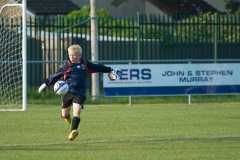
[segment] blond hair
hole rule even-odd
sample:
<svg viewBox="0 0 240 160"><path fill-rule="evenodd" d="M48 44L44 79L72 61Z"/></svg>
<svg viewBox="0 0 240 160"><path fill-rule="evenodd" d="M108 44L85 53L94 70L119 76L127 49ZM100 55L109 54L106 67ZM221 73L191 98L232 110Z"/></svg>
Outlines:
<svg viewBox="0 0 240 160"><path fill-rule="evenodd" d="M68 48L68 52L71 50L75 52L73 53L79 54L77 55L82 56L82 48L78 45L75 44L73 45Z"/></svg>

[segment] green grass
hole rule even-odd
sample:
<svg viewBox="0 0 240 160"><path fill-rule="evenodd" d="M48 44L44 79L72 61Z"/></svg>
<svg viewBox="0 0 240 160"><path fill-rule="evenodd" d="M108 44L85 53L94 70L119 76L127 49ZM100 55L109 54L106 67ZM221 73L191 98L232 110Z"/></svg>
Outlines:
<svg viewBox="0 0 240 160"><path fill-rule="evenodd" d="M183 103L187 104L188 102L188 97L187 95L185 96L159 96L139 97L132 97L132 103L135 104L174 104ZM191 99L192 103L223 103L236 102L240 102L240 95L193 95ZM61 104L60 99L62 98L61 97L57 95L50 92L46 92L45 94L29 94L28 97L28 103L31 104L45 104L52 105ZM129 102L129 97L105 97L102 95L100 96L99 101L92 101L90 95L88 95L86 102L86 104L128 104Z"/></svg>
<svg viewBox="0 0 240 160"><path fill-rule="evenodd" d="M131 160L180 159L184 160L189 159L219 159L239 159L240 155L240 134L239 130L240 118L240 103L205 103L189 105L181 103L179 104L147 104L130 106L117 104L111 105L86 105L81 115L82 120L79 129L79 136L72 142L67 139L70 129L70 125L65 124L64 120L60 118L60 113L61 109L60 105L50 105L46 104L42 105L29 104L27 112L0 112L1 121L0 126L0 159L6 160L17 159L21 160L48 159L54 160L77 159L91 160L96 159L113 159L120 160L124 159Z"/></svg>
<svg viewBox="0 0 240 160"><path fill-rule="evenodd" d="M40 94L38 92L38 88L34 87L28 87L28 91L27 96L28 100L28 104L51 105L56 105L61 104L61 97L57 95L53 92L51 87L45 90ZM184 95L186 96L150 96L132 97L132 104L176 104L183 103L187 104L188 102L188 95ZM234 94L230 95L192 95L191 101L195 104L204 103L215 103L215 102L219 103L240 102L240 95ZM109 105L114 104L129 104L129 97L106 97L105 98L103 94L100 95L99 101L92 101L91 99L91 95L88 91L87 93L87 97L86 104L91 104L98 105L105 104ZM3 108L0 105L0 109Z"/></svg>

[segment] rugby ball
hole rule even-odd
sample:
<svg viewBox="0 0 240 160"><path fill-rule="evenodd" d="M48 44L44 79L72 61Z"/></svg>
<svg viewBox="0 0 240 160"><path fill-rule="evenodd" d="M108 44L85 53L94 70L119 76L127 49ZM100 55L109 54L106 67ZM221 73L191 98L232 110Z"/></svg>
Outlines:
<svg viewBox="0 0 240 160"><path fill-rule="evenodd" d="M68 84L66 82L62 81L57 81L54 85L54 92L58 95L63 95L67 93L69 88Z"/></svg>

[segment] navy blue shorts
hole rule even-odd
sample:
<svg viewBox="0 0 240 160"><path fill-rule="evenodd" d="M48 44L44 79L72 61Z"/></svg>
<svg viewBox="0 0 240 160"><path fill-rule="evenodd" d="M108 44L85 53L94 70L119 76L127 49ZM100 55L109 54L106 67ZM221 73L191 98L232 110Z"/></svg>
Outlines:
<svg viewBox="0 0 240 160"><path fill-rule="evenodd" d="M82 107L83 110L84 108L84 102L86 98L84 96L71 92L67 92L66 94L62 96L62 108L67 108L73 104L74 103L80 104Z"/></svg>

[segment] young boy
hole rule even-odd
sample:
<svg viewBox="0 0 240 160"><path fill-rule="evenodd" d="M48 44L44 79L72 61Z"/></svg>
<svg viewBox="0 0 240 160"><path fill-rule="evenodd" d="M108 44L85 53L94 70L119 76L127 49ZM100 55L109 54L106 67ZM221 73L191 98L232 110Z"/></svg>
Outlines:
<svg viewBox="0 0 240 160"><path fill-rule="evenodd" d="M66 94L62 96L62 110L61 117L64 118L66 123L70 125L72 121L71 131L69 135L68 139L72 141L79 135L77 130L80 122L80 115L81 111L84 107L84 102L86 99L85 90L86 92L86 80L88 75L92 73L99 72L108 73L110 72L113 76L120 77L122 73L122 71L118 69L113 69L109 67L99 64L94 64L87 60L81 59L82 53L82 48L78 45L73 45L68 48L68 55L70 60L65 62L61 68L50 77L40 86L38 91L39 93L45 88L57 82L60 78L64 76L64 81L68 83L69 89ZM73 105L73 117L71 120L70 111Z"/></svg>

